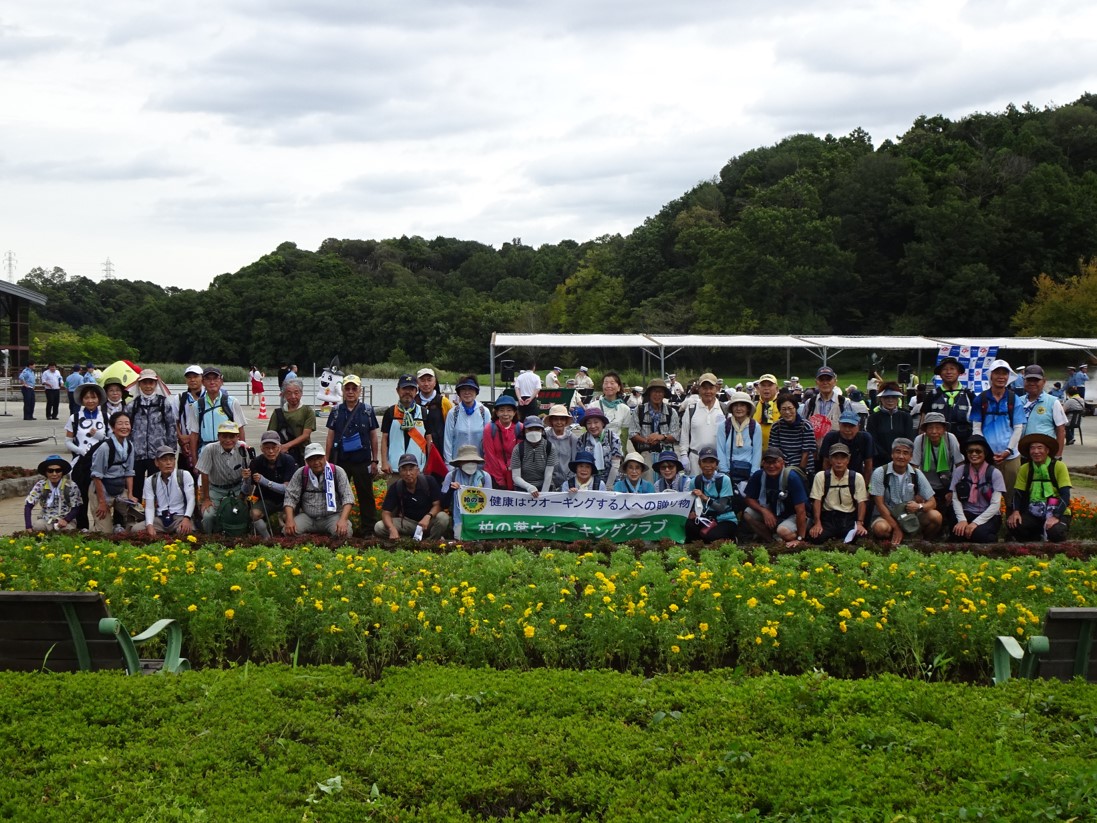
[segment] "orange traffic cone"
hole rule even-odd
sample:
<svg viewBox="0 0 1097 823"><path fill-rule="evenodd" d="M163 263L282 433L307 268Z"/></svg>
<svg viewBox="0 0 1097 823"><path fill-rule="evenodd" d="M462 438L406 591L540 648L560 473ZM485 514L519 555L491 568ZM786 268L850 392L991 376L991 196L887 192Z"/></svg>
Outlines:
<svg viewBox="0 0 1097 823"><path fill-rule="evenodd" d="M265 393L260 395L260 402L258 418L260 420L264 420L268 419L266 410L266 406Z"/></svg>

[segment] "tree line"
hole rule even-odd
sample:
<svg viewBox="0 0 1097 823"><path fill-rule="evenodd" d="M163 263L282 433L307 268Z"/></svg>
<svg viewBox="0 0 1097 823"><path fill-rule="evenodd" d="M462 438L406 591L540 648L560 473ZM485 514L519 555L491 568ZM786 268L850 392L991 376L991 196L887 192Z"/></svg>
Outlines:
<svg viewBox="0 0 1097 823"><path fill-rule="evenodd" d="M955 121L939 115L918 117L904 135L877 145L860 128L843 137L798 134L734 157L712 178L698 183L626 235L607 235L583 243L567 240L534 248L517 239L498 248L455 238L327 239L313 252L287 242L236 272L220 275L204 290L164 288L149 282L70 277L62 269L34 269L19 282L48 296L48 309L35 325L43 360L55 338L70 349L93 337L101 350L104 340L148 361L324 362L336 353L346 362L430 362L445 368L486 370L491 332L802 333L966 335L1090 335L1096 311L1074 306L1091 288L1097 248L1097 95L1086 94L1073 103L1056 107L1012 106L999 113L974 113Z"/></svg>

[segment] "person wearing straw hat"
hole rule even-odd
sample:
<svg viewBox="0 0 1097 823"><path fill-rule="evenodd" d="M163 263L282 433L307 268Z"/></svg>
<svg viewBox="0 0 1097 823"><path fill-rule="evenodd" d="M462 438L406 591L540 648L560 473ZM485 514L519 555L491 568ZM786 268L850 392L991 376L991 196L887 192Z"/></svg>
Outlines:
<svg viewBox="0 0 1097 823"><path fill-rule="evenodd" d="M72 529L76 527L77 514L83 507L83 498L75 482L70 478L71 464L59 455L51 455L39 464L38 471L44 478L36 482L25 499L24 516L26 529L45 532Z"/></svg>
<svg viewBox="0 0 1097 823"><path fill-rule="evenodd" d="M156 471L146 477L143 487L144 521L130 528L133 533L145 532L152 538L159 534L188 535L193 531L193 514L195 507L195 489L193 475L188 471L178 469L175 450L171 445L164 444L158 448L155 459Z"/></svg>
<svg viewBox="0 0 1097 823"><path fill-rule="evenodd" d="M1025 460L1019 471L1008 507L1007 526L1011 541L1026 542L1044 539L1049 542L1061 542L1067 538L1072 517L1071 506L1071 482L1067 467L1062 460L1057 459L1058 445L1056 438L1040 433L1025 435L1018 443L1018 450Z"/></svg>
<svg viewBox="0 0 1097 823"><path fill-rule="evenodd" d="M555 458L552 484L553 490L563 490L570 470L569 465L576 455L578 438L572 428L572 417L567 407L561 404L555 404L550 409L544 420L547 425L544 438L552 445Z"/></svg>
<svg viewBox="0 0 1097 823"><path fill-rule="evenodd" d="M471 444L466 444L459 447L456 455L450 464L452 468L444 478L441 488L443 499L443 508L456 512L456 508L453 504L453 494L462 486L490 489L494 488L491 478L483 469L484 459L479 453L477 447Z"/></svg>
<svg viewBox="0 0 1097 823"><path fill-rule="evenodd" d="M1003 473L1007 489L1011 489L1015 485L1020 465L1020 454L1017 448L1026 421L1023 401L1008 387L1015 376L1008 362L1000 359L992 362L989 367L991 385L974 399L971 414L972 430L974 434L981 434L989 443L993 451L991 459L995 466Z"/></svg>
<svg viewBox="0 0 1097 823"><path fill-rule="evenodd" d="M670 392L668 385L663 379L652 378L642 393L642 402L632 411L631 433L631 442L635 450L643 457L645 464L651 467L653 456L665 451L676 449L681 433L681 423L678 411L667 402Z"/></svg>
<svg viewBox="0 0 1097 823"><path fill-rule="evenodd" d="M997 543L1001 522L1001 502L1007 491L1001 472L990 462L991 448L982 435L971 435L964 448L966 461L955 467L950 488L952 492L952 508L956 521L951 532L956 539L978 543Z"/></svg>
<svg viewBox="0 0 1097 823"><path fill-rule="evenodd" d="M944 518L944 528L950 531L954 523L951 487L955 467L964 462L964 453L957 438L949 431L945 415L938 412L929 412L924 415L920 425L920 432L914 440L914 451L911 465L920 468L927 478L933 490L938 510Z"/></svg>
<svg viewBox="0 0 1097 823"><path fill-rule="evenodd" d="M586 409L582 422L585 432L578 438L577 451L585 451L594 454L597 475L609 488L616 480L623 455L620 441L615 433L607 427L609 420L597 404L591 404Z"/></svg>
<svg viewBox="0 0 1097 823"><path fill-rule="evenodd" d="M647 469L647 465L640 454L632 451L624 457L621 474L614 484L613 491L621 493L642 494L655 494L655 487L650 481L643 479L643 474Z"/></svg>

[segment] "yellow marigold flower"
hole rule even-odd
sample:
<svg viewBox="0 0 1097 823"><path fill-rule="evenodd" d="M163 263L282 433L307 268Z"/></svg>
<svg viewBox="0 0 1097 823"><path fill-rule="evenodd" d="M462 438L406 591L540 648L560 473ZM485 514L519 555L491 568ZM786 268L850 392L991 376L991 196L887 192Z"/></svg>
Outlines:
<svg viewBox="0 0 1097 823"><path fill-rule="evenodd" d="M747 604L749 608L755 608L758 603L757 598L752 597L747 600Z"/></svg>
<svg viewBox="0 0 1097 823"><path fill-rule="evenodd" d="M877 621L875 624L876 629L879 630L883 630L883 626L881 622Z"/></svg>
<svg viewBox="0 0 1097 823"><path fill-rule="evenodd" d="M583 593L586 597L595 593L595 588L591 585L588 584L584 589Z"/></svg>
<svg viewBox="0 0 1097 823"><path fill-rule="evenodd" d="M676 604L672 603L668 607L671 612L676 612L680 609L679 608Z"/></svg>
<svg viewBox="0 0 1097 823"><path fill-rule="evenodd" d="M398 604L394 602L390 604L390 611L394 613L398 612L400 608L399 604Z"/></svg>
<svg viewBox="0 0 1097 823"><path fill-rule="evenodd" d="M560 632L566 631L567 627L568 627L566 623L560 623L557 627Z"/></svg>
<svg viewBox="0 0 1097 823"><path fill-rule="evenodd" d="M677 645L672 645L671 648L672 653L677 654L680 652L680 647Z"/></svg>
<svg viewBox="0 0 1097 823"><path fill-rule="evenodd" d="M603 597L603 603L608 605L612 602L612 598L607 595Z"/></svg>
<svg viewBox="0 0 1097 823"><path fill-rule="evenodd" d="M850 619L852 616L850 611L848 608L844 608L837 614L841 617L845 619Z"/></svg>
<svg viewBox="0 0 1097 823"><path fill-rule="evenodd" d="M219 562L218 562L214 564L214 566L215 570L219 571L219 572L223 570L223 564Z"/></svg>
<svg viewBox="0 0 1097 823"><path fill-rule="evenodd" d="M294 576L300 576L302 573L300 569L296 567L295 567L291 569L291 574Z"/></svg>
<svg viewBox="0 0 1097 823"><path fill-rule="evenodd" d="M237 592L241 591L241 587L235 584L230 587L230 591L233 592Z"/></svg>
<svg viewBox="0 0 1097 823"><path fill-rule="evenodd" d="M535 635L535 627L530 625L524 626L524 636L527 638L533 638Z"/></svg>
<svg viewBox="0 0 1097 823"><path fill-rule="evenodd" d="M95 588L98 586L98 582L95 580L89 580L88 579L87 584L89 588Z"/></svg>
<svg viewBox="0 0 1097 823"><path fill-rule="evenodd" d="M225 617L229 620L233 620L235 614L234 610L230 608L224 612Z"/></svg>
<svg viewBox="0 0 1097 823"><path fill-rule="evenodd" d="M441 633L443 629L441 625L436 625L435 628L436 633Z"/></svg>
<svg viewBox="0 0 1097 823"><path fill-rule="evenodd" d="M862 610L860 613L860 617L863 619L867 619L871 616L870 612Z"/></svg>
<svg viewBox="0 0 1097 823"><path fill-rule="evenodd" d="M937 610L933 607L925 607L925 612L931 615L935 615Z"/></svg>
<svg viewBox="0 0 1097 823"><path fill-rule="evenodd" d="M195 543L197 542L197 538L192 534L187 536L187 541L191 543Z"/></svg>
<svg viewBox="0 0 1097 823"><path fill-rule="evenodd" d="M707 623L703 622L699 624L699 626L700 631L705 632L709 631L709 626Z"/></svg>
<svg viewBox="0 0 1097 823"><path fill-rule="evenodd" d="M847 626L846 621L842 620L839 625L839 628L842 633L846 633L847 631Z"/></svg>
<svg viewBox="0 0 1097 823"><path fill-rule="evenodd" d="M197 607L195 604L191 604L187 607L187 611L192 613L197 611Z"/></svg>

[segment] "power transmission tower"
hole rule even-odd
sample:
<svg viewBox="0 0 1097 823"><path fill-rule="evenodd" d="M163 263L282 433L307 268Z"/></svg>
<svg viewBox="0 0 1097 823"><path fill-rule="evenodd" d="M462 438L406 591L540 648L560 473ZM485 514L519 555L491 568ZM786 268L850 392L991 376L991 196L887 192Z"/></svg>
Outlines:
<svg viewBox="0 0 1097 823"><path fill-rule="evenodd" d="M114 272L114 265L108 256L103 265L104 280L112 280Z"/></svg>
<svg viewBox="0 0 1097 823"><path fill-rule="evenodd" d="M4 257L4 263L8 281L14 283L14 276L17 259L12 251L8 250Z"/></svg>

